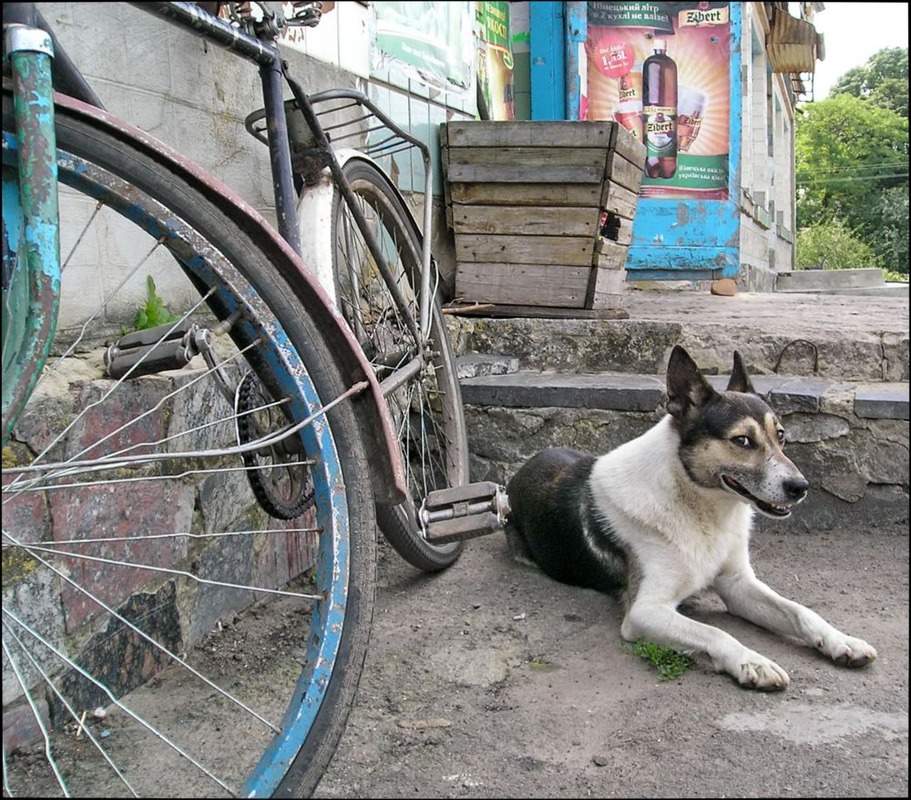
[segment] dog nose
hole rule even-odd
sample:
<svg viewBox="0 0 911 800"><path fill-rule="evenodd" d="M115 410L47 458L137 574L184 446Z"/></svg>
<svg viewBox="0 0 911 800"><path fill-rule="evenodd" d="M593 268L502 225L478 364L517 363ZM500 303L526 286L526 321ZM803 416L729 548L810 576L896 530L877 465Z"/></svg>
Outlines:
<svg viewBox="0 0 911 800"><path fill-rule="evenodd" d="M796 501L803 499L806 495L809 487L809 482L802 477L788 480L784 484L784 489L788 497Z"/></svg>

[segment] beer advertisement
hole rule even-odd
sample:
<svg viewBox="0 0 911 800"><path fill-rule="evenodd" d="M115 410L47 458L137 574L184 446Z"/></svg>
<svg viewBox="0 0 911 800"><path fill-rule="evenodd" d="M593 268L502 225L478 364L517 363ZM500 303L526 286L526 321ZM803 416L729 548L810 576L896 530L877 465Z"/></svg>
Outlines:
<svg viewBox="0 0 911 800"><path fill-rule="evenodd" d="M687 199L727 199L730 157L730 56L731 41L730 2L589 2L582 117L591 120L613 120L624 126L646 146L646 164L639 196Z"/></svg>
<svg viewBox="0 0 911 800"><path fill-rule="evenodd" d="M477 76L480 91L485 100L489 119L508 121L515 119L514 78L514 61L511 47L509 2L495 2L476 2L476 19L479 37L478 41Z"/></svg>

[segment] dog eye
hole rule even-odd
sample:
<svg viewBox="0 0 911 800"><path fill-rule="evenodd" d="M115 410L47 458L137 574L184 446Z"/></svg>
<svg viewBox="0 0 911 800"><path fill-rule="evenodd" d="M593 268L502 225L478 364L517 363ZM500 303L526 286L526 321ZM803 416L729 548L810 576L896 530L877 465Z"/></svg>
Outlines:
<svg viewBox="0 0 911 800"><path fill-rule="evenodd" d="M745 435L732 437L731 441L741 448L749 449L755 446L751 438Z"/></svg>
<svg viewBox="0 0 911 800"><path fill-rule="evenodd" d="M785 443L786 439L785 431L782 429L778 429L777 434L779 444L783 445Z"/></svg>

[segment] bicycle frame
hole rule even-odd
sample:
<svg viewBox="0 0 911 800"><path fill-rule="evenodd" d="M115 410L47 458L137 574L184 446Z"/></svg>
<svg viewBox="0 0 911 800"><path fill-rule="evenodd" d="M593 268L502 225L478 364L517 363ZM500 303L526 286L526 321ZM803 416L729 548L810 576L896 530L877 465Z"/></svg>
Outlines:
<svg viewBox="0 0 911 800"><path fill-rule="evenodd" d="M329 169L358 225L400 312L418 341L424 342L429 332L430 300L430 236L423 237L421 302L419 328L389 270L375 236L367 224L315 111L311 99L296 80L290 75L277 47L255 38L204 11L193 3L175 2L150 4L133 2L132 5L150 13L156 13L175 25L235 52L259 66L269 135L265 138L270 154L279 232L300 255L301 251L297 214L297 193L295 189L286 111L282 93L282 80L287 83L315 139L314 151ZM430 212L431 176L429 147L397 126L363 95L358 100L399 136L421 150L425 166L424 231L430 231ZM323 93L320 97L327 100L331 93Z"/></svg>
<svg viewBox="0 0 911 800"><path fill-rule="evenodd" d="M407 319L418 341L425 342L429 328L430 292L422 293L421 322L415 321L389 271L377 242L360 211L335 155L304 91L287 73L277 46L268 41L261 40L206 12L193 3L168 2L164 3L132 3L137 9L159 16L183 29L221 46L256 65L259 69L269 135L267 139L275 200L278 234L297 257L298 269L307 280L307 296L303 298L307 311L326 321L323 327L328 337L334 340L336 351L348 374L366 379L374 397L373 412L376 422L364 424L365 433L375 453L381 454L386 467L375 480L377 499L390 502L401 502L407 487L402 457L384 397L394 386L381 388L356 340L326 294L309 271L300 264L301 245L297 213L297 198L282 83L286 81L313 129L320 153L350 208L403 316ZM54 85L87 106L82 111L99 119L107 116L99 99L61 46L50 27L32 3L7 3L4 7L4 24L19 24L44 31L50 36L55 55L52 68ZM424 242L424 265L422 281L430 287L429 235ZM171 151L170 156L204 181L207 177L190 162ZM400 135L412 141L424 151L428 188L430 179L429 152L424 145L400 130ZM235 194L224 199L242 207L252 216L259 216ZM429 224L430 204L425 202L425 224ZM44 220L56 227L57 218ZM423 351L414 360L423 361ZM131 129L132 136L143 133ZM224 194L223 186L215 194Z"/></svg>

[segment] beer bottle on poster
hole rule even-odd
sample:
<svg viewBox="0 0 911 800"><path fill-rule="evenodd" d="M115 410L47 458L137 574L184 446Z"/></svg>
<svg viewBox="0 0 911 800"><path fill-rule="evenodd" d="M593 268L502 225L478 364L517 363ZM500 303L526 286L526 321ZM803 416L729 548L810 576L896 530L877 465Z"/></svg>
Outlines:
<svg viewBox="0 0 911 800"><path fill-rule="evenodd" d="M672 178L676 172L677 156L677 65L666 52L666 41L656 38L653 43L654 53L645 60L643 67L643 125L646 150L646 174L653 178Z"/></svg>

